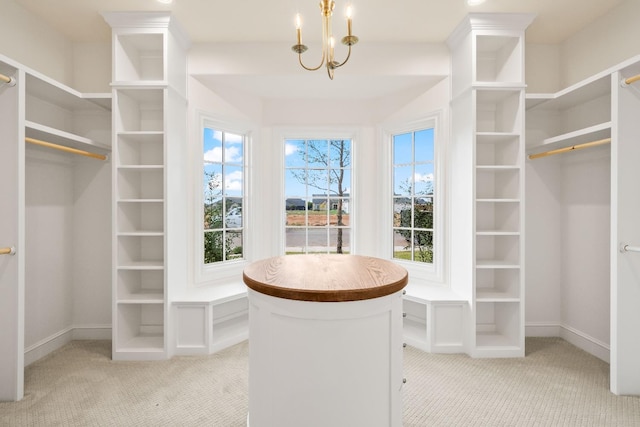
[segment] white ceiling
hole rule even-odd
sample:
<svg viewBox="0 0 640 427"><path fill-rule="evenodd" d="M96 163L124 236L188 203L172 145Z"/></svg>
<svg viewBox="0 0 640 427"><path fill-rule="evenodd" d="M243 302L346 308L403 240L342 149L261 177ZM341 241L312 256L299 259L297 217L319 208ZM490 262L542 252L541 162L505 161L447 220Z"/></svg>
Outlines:
<svg viewBox="0 0 640 427"><path fill-rule="evenodd" d="M171 11L194 43L225 42L275 42L293 44L295 40L294 17L297 11L302 15L304 22L303 38L305 42L315 42L320 36L320 15L317 0L174 0L169 6L154 0L13 0L41 18L74 42L109 41L110 29L99 13L105 11ZM345 32L342 9L348 1L354 6L353 33L365 42L402 42L443 43L468 12L526 12L538 15L526 33L527 42L544 43L559 43L624 0L487 0L483 5L472 7L467 5L465 0L336 0L336 10L334 14L334 31L338 34ZM290 97L311 96L299 90L293 95L274 80L273 85L264 85L264 78L249 80L226 76L226 81L218 80L217 84L237 85L241 88L262 97ZM375 87L388 91L383 75L380 81L373 85L370 79L365 87L352 87L353 91L366 92L368 97L375 96ZM312 73L315 79L326 78L326 73L320 78L319 73Z"/></svg>
<svg viewBox="0 0 640 427"><path fill-rule="evenodd" d="M109 28L99 14L103 11L128 11L171 10L186 30L194 43L204 42L265 41L294 41L294 14L299 11L307 23L319 20L318 0L235 0L231 1L213 0L175 0L168 6L154 0L13 0L42 18L73 41L87 41L108 40ZM527 41L539 43L556 43L560 42L621 2L623 0L488 0L480 6L467 6L465 0L349 0L354 9L354 32L363 40L373 41L424 42L442 42L468 12L524 12L537 14L537 18L527 31ZM348 0L336 0L335 20L342 15L341 10Z"/></svg>

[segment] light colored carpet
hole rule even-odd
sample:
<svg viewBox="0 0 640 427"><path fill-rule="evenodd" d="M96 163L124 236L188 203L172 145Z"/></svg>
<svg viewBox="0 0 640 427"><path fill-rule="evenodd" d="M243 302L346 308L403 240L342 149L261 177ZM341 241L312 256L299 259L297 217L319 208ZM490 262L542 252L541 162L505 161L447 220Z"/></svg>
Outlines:
<svg viewBox="0 0 640 427"><path fill-rule="evenodd" d="M151 362L113 362L110 357L111 350L109 341L74 341L28 367L25 373L25 398L20 402L0 403L0 426L202 426L233 427L245 425L247 409L247 341L210 356L176 357L169 361ZM465 355L449 355L427 354L410 347L405 348L404 372L407 379L403 392L405 427L442 426L640 426L640 397L615 396L609 392L607 364L558 338L527 338L527 357L515 359L472 359Z"/></svg>

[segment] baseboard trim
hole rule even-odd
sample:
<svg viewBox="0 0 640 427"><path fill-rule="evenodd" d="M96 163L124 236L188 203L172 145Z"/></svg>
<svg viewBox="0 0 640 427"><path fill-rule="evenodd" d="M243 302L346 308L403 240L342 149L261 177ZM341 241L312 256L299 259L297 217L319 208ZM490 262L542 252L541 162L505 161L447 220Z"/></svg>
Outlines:
<svg viewBox="0 0 640 427"><path fill-rule="evenodd" d="M25 367L42 358L73 340L90 340L94 339L101 340L111 340L111 325L79 325L77 326L71 326L49 336L25 348L24 361Z"/></svg>
<svg viewBox="0 0 640 427"><path fill-rule="evenodd" d="M563 325L560 336L570 343L592 355L610 364L610 346L592 337L566 325Z"/></svg>
<svg viewBox="0 0 640 427"><path fill-rule="evenodd" d="M525 336L530 337L559 337L561 334L561 325L556 323L527 323L525 326Z"/></svg>
<svg viewBox="0 0 640 427"><path fill-rule="evenodd" d="M559 337L564 339L573 345L610 364L610 346L602 341L596 339L589 335L567 325L556 323L536 323L532 322L525 325L525 335L528 337Z"/></svg>

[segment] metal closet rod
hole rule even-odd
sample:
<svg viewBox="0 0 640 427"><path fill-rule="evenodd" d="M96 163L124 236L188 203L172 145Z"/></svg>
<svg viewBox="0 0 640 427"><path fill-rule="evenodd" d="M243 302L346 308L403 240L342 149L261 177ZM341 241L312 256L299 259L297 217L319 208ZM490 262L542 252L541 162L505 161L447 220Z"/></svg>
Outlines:
<svg viewBox="0 0 640 427"><path fill-rule="evenodd" d="M575 145L568 147L552 150L540 153L534 154L528 156L529 159L535 159L552 155L585 148L601 145L611 142L611 138L602 139L585 143Z"/></svg>
<svg viewBox="0 0 640 427"><path fill-rule="evenodd" d="M15 85L15 79L12 77L7 76L2 74L0 74L0 82L8 84L11 86Z"/></svg>
<svg viewBox="0 0 640 427"><path fill-rule="evenodd" d="M100 154L90 152L77 149L56 144L32 138L28 137L25 137L25 141L29 143L42 146L59 150L70 153L76 154L101 160L106 160L107 156Z"/></svg>

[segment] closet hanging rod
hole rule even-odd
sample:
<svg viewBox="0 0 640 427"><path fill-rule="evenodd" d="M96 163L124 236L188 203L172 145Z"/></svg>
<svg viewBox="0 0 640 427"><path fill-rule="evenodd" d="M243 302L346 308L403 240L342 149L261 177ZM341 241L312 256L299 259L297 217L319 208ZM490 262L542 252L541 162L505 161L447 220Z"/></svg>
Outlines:
<svg viewBox="0 0 640 427"><path fill-rule="evenodd" d="M59 150L88 157L95 158L101 160L106 160L107 156L100 154L90 152L81 150L52 143L28 137L24 137L26 142L42 146Z"/></svg>
<svg viewBox="0 0 640 427"><path fill-rule="evenodd" d="M626 245L622 245L621 250L621 252L640 252L640 247L636 246L632 246L628 245L624 244Z"/></svg>
<svg viewBox="0 0 640 427"><path fill-rule="evenodd" d="M625 87L637 81L640 81L640 74L633 76L626 79L623 79L621 82L621 86Z"/></svg>
<svg viewBox="0 0 640 427"><path fill-rule="evenodd" d="M17 252L16 251L15 247L3 247L5 248L0 248L0 255L13 255Z"/></svg>
<svg viewBox="0 0 640 427"><path fill-rule="evenodd" d="M15 84L15 79L12 77L7 76L2 74L0 74L0 82L8 84L10 86L14 86Z"/></svg>
<svg viewBox="0 0 640 427"><path fill-rule="evenodd" d="M611 138L602 139L585 143L573 145L573 146L552 150L540 153L534 154L528 156L529 159L535 159L552 155L585 148L601 145L611 142Z"/></svg>

